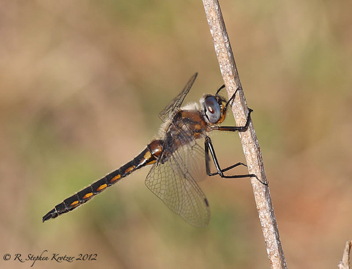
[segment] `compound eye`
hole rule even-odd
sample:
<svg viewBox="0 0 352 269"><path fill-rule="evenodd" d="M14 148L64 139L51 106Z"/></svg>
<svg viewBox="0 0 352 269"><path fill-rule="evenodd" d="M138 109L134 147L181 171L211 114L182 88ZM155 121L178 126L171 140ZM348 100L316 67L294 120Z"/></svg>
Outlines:
<svg viewBox="0 0 352 269"><path fill-rule="evenodd" d="M205 109L205 113L209 121L209 122L214 124L219 121L219 120L221 116L221 109L219 104L214 96L210 96L205 98L204 103Z"/></svg>

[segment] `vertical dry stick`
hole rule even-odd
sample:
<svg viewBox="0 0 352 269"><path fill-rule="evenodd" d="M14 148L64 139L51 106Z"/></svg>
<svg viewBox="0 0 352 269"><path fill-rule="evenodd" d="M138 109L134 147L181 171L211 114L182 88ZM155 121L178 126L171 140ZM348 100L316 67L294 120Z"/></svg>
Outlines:
<svg viewBox="0 0 352 269"><path fill-rule="evenodd" d="M348 241L345 243L345 247L342 259L338 265L338 269L350 269L350 252L352 245L352 241Z"/></svg>
<svg viewBox="0 0 352 269"><path fill-rule="evenodd" d="M234 58L225 26L219 4L217 0L203 0L203 4L213 40L216 53L219 63L220 69L230 98L236 89L241 86ZM252 178L251 181L254 193L256 205L258 212L263 234L265 241L269 260L272 268L287 268L278 230L270 195L269 187L262 184L255 178ZM245 133L239 133L250 175L255 173L260 181L267 182L260 149L253 126L251 123L248 129ZM237 125L244 125L248 111L243 91L239 91L232 108Z"/></svg>

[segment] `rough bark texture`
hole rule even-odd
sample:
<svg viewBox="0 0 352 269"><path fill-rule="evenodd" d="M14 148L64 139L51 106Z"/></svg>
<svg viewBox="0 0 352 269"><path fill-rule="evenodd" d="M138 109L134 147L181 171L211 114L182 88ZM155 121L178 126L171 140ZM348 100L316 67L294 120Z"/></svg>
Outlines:
<svg viewBox="0 0 352 269"><path fill-rule="evenodd" d="M340 269L350 269L350 252L352 245L352 241L347 241L345 245L345 247L342 259L339 264L338 267Z"/></svg>

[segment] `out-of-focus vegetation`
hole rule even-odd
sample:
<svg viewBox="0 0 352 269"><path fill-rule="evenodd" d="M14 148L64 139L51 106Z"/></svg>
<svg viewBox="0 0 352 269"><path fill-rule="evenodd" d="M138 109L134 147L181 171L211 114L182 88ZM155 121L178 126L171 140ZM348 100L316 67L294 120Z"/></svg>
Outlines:
<svg viewBox="0 0 352 269"><path fill-rule="evenodd" d="M82 207L57 219L41 224L41 217L60 201L134 157L156 134L160 123L157 114L182 88L192 74L198 70L199 76L186 101L197 101L203 93L215 91L222 83L209 30L201 1L127 1L113 0L91 1L0 1L0 169L1 175L0 254L40 255L46 249L50 259L53 253L71 256L98 253L97 261L65 263L65 268L269 268L249 180L226 180L212 177L199 183L211 203L212 217L209 227L200 229L192 227L170 211L144 185L147 168L130 176ZM254 109L252 117L261 147L286 258L290 268L334 268L340 260L345 241L352 238L352 45L351 1L221 1L224 17L249 107ZM224 166L244 159L237 134L218 134L213 137L219 159ZM35 268L62 268L62 264L51 262L35 262ZM1 268L19 268L19 262L1 260Z"/></svg>

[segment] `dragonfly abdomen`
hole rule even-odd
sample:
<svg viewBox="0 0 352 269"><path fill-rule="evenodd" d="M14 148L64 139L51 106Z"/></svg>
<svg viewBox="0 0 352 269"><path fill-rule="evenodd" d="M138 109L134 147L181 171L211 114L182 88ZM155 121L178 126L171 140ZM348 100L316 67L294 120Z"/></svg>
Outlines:
<svg viewBox="0 0 352 269"><path fill-rule="evenodd" d="M108 187L114 184L122 178L130 174L136 170L145 166L151 164L155 163L159 156L162 150L163 142L162 140L154 140L138 155L134 159L122 166L118 169L108 174L104 177L96 181L89 186L76 193L59 204L55 206L55 208L48 212L43 218L43 222L52 218L55 218L62 214L69 212L88 201L96 195L100 193Z"/></svg>

